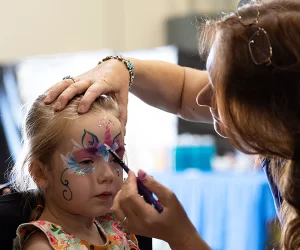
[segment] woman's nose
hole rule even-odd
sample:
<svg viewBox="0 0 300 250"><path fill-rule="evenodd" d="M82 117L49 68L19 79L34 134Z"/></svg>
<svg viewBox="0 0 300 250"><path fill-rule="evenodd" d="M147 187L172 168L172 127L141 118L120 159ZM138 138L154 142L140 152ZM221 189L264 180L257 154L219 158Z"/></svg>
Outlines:
<svg viewBox="0 0 300 250"><path fill-rule="evenodd" d="M211 104L212 100L213 92L211 84L207 84L198 94L196 98L196 101L199 106L206 106L211 107L212 103Z"/></svg>

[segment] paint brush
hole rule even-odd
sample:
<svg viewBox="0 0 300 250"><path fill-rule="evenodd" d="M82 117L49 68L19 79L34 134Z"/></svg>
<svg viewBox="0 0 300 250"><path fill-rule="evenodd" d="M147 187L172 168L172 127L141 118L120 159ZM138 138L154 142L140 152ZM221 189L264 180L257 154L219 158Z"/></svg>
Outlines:
<svg viewBox="0 0 300 250"><path fill-rule="evenodd" d="M137 182L138 190L139 194L143 196L144 200L151 205L160 213L163 211L163 208L159 202L153 197L152 192L151 192L143 185L141 181L137 178ZM127 174L130 170L126 164L123 161L111 148L106 145L107 149L117 163L124 169Z"/></svg>

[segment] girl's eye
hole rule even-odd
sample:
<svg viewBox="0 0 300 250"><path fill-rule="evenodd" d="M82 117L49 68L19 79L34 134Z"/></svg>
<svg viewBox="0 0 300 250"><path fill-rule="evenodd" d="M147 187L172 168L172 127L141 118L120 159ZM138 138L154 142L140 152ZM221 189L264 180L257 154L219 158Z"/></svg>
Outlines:
<svg viewBox="0 0 300 250"><path fill-rule="evenodd" d="M79 164L90 165L92 165L94 163L93 160L88 159L86 160L80 161Z"/></svg>

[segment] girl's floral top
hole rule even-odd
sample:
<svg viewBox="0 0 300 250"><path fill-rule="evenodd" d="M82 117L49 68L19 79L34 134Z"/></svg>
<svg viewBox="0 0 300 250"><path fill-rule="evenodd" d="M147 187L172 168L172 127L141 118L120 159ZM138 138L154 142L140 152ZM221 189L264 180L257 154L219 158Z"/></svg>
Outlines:
<svg viewBox="0 0 300 250"><path fill-rule="evenodd" d="M120 228L118 225L112 214L107 214L97 219L95 223L106 239L106 243L103 245L95 245L80 239L79 238L64 231L59 225L46 221L39 220L26 223L20 225L17 230L17 237L14 239L13 250L20 250L25 243L28 238L35 232L40 231L44 233L48 239L49 243L53 249L58 250L118 250L120 249L125 250L139 250L139 249L136 237L132 234L126 232L125 228Z"/></svg>

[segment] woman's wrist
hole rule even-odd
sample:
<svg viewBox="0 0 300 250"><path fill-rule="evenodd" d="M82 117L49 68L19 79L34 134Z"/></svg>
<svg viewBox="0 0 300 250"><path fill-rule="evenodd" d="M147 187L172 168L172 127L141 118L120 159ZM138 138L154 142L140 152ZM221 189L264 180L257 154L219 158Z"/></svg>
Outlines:
<svg viewBox="0 0 300 250"><path fill-rule="evenodd" d="M193 231L186 240L178 242L168 242L171 249L174 250L183 250L181 249L188 250L196 250L194 249L201 250L211 250L211 249L207 244L201 237L195 228L194 229Z"/></svg>
<svg viewBox="0 0 300 250"><path fill-rule="evenodd" d="M124 56L115 55L113 56L108 56L104 58L100 61L98 62L98 66L106 61L111 60L117 60L123 64L126 68L129 74L129 89L130 89L133 83L135 76L135 72L134 67L132 63L129 59L122 57Z"/></svg>
<svg viewBox="0 0 300 250"><path fill-rule="evenodd" d="M142 72L141 71L141 67L142 69L141 65L143 61L138 59L127 57L125 59L131 62L134 68L134 71L135 75L133 83L132 82L130 89L129 87L129 92L131 92L133 88L134 89L136 84L140 84L138 82L140 78Z"/></svg>

